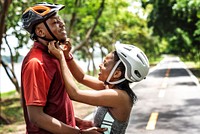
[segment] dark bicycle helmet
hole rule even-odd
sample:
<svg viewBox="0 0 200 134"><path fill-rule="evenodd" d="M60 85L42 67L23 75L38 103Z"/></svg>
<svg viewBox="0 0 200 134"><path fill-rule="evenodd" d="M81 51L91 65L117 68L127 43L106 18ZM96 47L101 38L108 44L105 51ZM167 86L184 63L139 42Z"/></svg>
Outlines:
<svg viewBox="0 0 200 134"><path fill-rule="evenodd" d="M141 50L137 47L133 45L123 44L119 42L118 41L115 45L115 48L118 55L120 59L115 65L111 71L108 77L107 82L111 84L117 84L125 80L126 79L131 82L136 82L140 81L146 77L149 71L149 62L147 57L142 50ZM122 62L124 65L126 70L125 71L125 78L114 82L109 82L110 79L120 62Z"/></svg>
<svg viewBox="0 0 200 134"><path fill-rule="evenodd" d="M65 7L64 5L52 4L44 2L43 3L39 3L31 7L27 8L23 14L22 15L22 24L23 28L29 32L30 34L34 34L34 27L38 24L42 22L45 22L45 26L47 27L48 31L49 29L48 25L46 25L46 20L52 16L57 12ZM52 35L53 38L56 36ZM51 31L50 32L49 30L50 34L52 34Z"/></svg>

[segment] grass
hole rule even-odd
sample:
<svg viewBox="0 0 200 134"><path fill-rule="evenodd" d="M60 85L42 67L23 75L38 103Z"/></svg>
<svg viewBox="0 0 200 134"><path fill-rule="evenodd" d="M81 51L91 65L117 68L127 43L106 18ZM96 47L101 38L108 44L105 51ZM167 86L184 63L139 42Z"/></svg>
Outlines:
<svg viewBox="0 0 200 134"><path fill-rule="evenodd" d="M0 106L1 114L0 112L1 116L2 117L6 120L0 120L0 132L1 134L6 133L4 134L9 133L15 131L17 126L21 123L24 123L23 116L23 114L20 102L20 95L15 91L9 91L11 92L3 93L1 95L1 103L0 101L1 108ZM12 127L10 125L11 123Z"/></svg>
<svg viewBox="0 0 200 134"><path fill-rule="evenodd" d="M16 94L16 91L9 91L11 92L2 93L1 96L2 99L11 97Z"/></svg>
<svg viewBox="0 0 200 134"><path fill-rule="evenodd" d="M1 94L2 99L0 103L1 105L1 115L2 113L3 117L6 117L6 120L10 123L17 122L15 121L24 120L22 119L21 118L23 114L21 108L20 100L20 96L16 91L12 91L10 92ZM1 125L3 123L1 122L0 122Z"/></svg>

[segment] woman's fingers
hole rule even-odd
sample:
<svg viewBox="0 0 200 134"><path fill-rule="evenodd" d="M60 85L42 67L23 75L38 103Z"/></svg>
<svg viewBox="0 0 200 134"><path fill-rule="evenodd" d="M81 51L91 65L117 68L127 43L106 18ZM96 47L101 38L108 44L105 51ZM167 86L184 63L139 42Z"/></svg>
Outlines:
<svg viewBox="0 0 200 134"><path fill-rule="evenodd" d="M55 42L57 41L52 41L48 43L48 49L50 50L55 49Z"/></svg>

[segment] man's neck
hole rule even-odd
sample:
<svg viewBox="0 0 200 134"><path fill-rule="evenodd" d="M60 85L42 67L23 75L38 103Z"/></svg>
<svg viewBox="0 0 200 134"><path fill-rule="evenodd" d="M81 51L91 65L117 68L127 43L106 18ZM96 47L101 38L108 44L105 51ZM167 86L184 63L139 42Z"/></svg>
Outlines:
<svg viewBox="0 0 200 134"><path fill-rule="evenodd" d="M45 46L49 46L48 45L49 42L45 40L38 38L38 40L37 41L43 45Z"/></svg>

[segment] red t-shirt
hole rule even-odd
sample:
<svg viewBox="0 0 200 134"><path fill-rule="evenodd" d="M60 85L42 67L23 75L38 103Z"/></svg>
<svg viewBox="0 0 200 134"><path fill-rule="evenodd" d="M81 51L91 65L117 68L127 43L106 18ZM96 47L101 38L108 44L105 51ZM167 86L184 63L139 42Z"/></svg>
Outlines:
<svg viewBox="0 0 200 134"><path fill-rule="evenodd" d="M49 134L51 132L48 132L33 125L29 120L27 110L27 106L33 105L36 106L40 106L44 107L44 112L49 115L59 120L60 121L73 127L75 127L75 121L73 108L72 103L67 93L66 92L64 83L62 78L59 61L48 53L48 48L45 46L37 42L35 42L33 47L24 59L24 60L22 64L22 74L21 81L22 95L24 114L25 119L27 127L27 133Z"/></svg>

